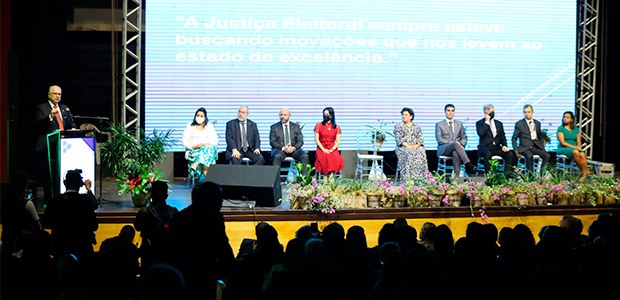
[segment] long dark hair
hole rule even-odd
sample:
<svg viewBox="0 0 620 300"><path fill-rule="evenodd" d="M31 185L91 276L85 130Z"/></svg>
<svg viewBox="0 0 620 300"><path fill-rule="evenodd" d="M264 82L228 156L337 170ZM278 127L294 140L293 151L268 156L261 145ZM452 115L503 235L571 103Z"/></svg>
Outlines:
<svg viewBox="0 0 620 300"><path fill-rule="evenodd" d="M562 121L561 121L564 126L564 115L569 114L571 117L571 121L569 125L569 126L571 130L575 128L575 116L573 112L571 111L565 111L562 116Z"/></svg>
<svg viewBox="0 0 620 300"><path fill-rule="evenodd" d="M198 112L203 112L205 116L205 127L209 120L207 116L207 112L205 108L201 107L199 108L198 108L194 115L193 119L191 124L192 126L199 125L195 120L196 117Z"/></svg>
<svg viewBox="0 0 620 300"><path fill-rule="evenodd" d="M322 110L323 114L326 109L329 113L331 117L331 121L333 129L334 128L338 127L337 126L336 122L334 109L331 107L327 107ZM323 118L322 124L324 125L328 122L324 119Z"/></svg>

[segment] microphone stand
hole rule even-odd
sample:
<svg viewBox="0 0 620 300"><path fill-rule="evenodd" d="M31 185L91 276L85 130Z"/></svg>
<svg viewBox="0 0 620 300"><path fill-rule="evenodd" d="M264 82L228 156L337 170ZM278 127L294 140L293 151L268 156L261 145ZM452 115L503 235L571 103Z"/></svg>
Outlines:
<svg viewBox="0 0 620 300"><path fill-rule="evenodd" d="M120 201L114 201L103 198L103 181L102 170L103 168L101 162L99 165L99 182L98 186L99 194L97 201L99 206L103 206L103 203L107 203L120 204ZM106 117L90 116L85 116L75 115L74 118L77 119L82 119L97 120L101 128L102 126L102 122L110 119ZM95 128L96 140L101 140L101 131L97 128Z"/></svg>

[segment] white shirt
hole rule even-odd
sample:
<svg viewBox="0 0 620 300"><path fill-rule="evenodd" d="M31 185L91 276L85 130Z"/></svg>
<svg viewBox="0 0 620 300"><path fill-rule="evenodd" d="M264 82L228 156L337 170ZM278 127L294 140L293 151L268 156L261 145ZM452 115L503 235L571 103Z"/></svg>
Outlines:
<svg viewBox="0 0 620 300"><path fill-rule="evenodd" d="M194 146L198 144L205 143L216 146L218 145L219 139L214 127L213 124L209 123L205 126L204 130L198 130L196 126L192 126L190 122L184 131L182 140L183 146L187 149L193 149Z"/></svg>

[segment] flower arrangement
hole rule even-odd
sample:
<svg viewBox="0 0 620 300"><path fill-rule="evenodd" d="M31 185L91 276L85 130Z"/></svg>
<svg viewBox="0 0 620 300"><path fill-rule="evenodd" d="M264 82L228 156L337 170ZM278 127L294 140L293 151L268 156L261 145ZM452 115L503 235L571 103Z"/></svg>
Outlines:
<svg viewBox="0 0 620 300"><path fill-rule="evenodd" d="M136 175L132 174L120 174L117 178L117 183L118 191L119 195L129 193L133 196L137 196L141 194L145 194L149 192L151 187L152 182L159 180L164 176L159 169L149 170L148 165L143 165L140 172Z"/></svg>
<svg viewBox="0 0 620 300"><path fill-rule="evenodd" d="M295 182L288 186L287 192L292 209L300 209L313 210L323 214L334 214L341 206L341 201L338 192L339 182L330 182L330 180L325 181L320 184L312 175L308 175L315 169L307 165L308 171L306 175L301 175L301 170L304 164L298 163L294 165L300 171Z"/></svg>
<svg viewBox="0 0 620 300"><path fill-rule="evenodd" d="M161 131L153 130L151 134L146 134L145 131L138 127L130 129L121 124L110 124L109 129L111 133L111 138L101 146L101 153L102 163L107 167L110 172L116 176L119 195L130 193L133 199L134 197L145 194L152 181L161 179L163 176L159 170L155 168L156 164L162 162L165 158L165 152L166 148L172 145L171 136L173 130ZM146 199L140 199L140 201L134 201L134 206L141 207L146 205Z"/></svg>

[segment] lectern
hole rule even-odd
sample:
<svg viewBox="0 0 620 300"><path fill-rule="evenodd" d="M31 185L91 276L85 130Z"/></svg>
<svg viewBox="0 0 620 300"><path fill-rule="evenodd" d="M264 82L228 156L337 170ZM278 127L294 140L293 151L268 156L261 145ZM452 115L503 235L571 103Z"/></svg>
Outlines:
<svg viewBox="0 0 620 300"><path fill-rule="evenodd" d="M94 183L96 179L95 176L95 158L96 140L94 136L90 136L93 130L70 130L60 131L58 130L47 135L48 158L49 174L51 182L52 196L54 197L59 194L64 193L65 187L61 179L67 171L78 169L82 171L82 176L84 180L89 179ZM81 187L80 193L87 193L85 187ZM95 183L91 187L91 191L95 194Z"/></svg>

